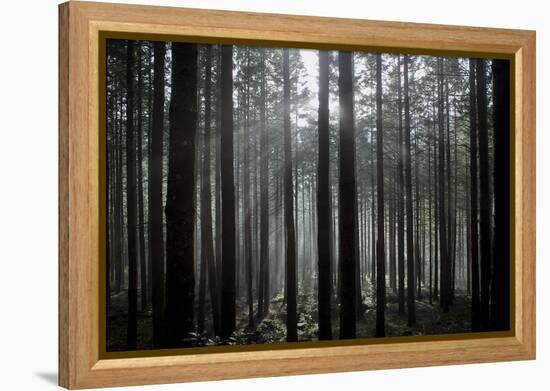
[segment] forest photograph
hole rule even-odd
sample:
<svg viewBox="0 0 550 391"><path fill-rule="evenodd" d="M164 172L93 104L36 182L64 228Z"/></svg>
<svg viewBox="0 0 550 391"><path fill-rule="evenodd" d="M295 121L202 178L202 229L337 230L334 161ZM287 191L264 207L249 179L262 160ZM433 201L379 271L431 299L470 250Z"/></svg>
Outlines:
<svg viewBox="0 0 550 391"><path fill-rule="evenodd" d="M513 321L511 307L511 156L510 61L502 59L356 51L323 50L259 46L117 39L105 39L104 100L105 146L105 323L106 352L234 345L244 345L509 331Z"/></svg>

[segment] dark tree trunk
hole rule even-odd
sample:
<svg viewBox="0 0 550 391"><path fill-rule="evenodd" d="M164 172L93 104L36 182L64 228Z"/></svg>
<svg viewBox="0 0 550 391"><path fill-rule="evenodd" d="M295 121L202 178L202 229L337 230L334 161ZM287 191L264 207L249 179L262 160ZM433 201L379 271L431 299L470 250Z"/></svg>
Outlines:
<svg viewBox="0 0 550 391"><path fill-rule="evenodd" d="M155 42L154 49L153 109L152 118L151 145L149 167L149 184L148 188L149 194L149 259L152 264L152 305L153 327L153 344L155 348L161 347L163 342L164 326L164 248L163 221L162 194L162 173L164 121L164 84L165 42Z"/></svg>
<svg viewBox="0 0 550 391"><path fill-rule="evenodd" d="M137 341L137 280L138 274L137 255L137 232L136 211L137 207L136 192L136 149L134 125L134 42L130 40L127 43L126 74L127 96L126 130L127 134L126 154L127 176L127 203L126 201L127 215L128 253L128 313L127 336L126 346L127 350L135 350Z"/></svg>
<svg viewBox="0 0 550 391"><path fill-rule="evenodd" d="M252 212L250 182L251 173L250 166L250 155L251 145L250 122L249 118L250 114L250 56L249 49L247 46L246 51L246 72L244 90L244 150L243 157L244 161L243 182L243 188L244 240L244 260L246 283L246 293L248 308L248 327L252 329L254 322L253 316L252 267L252 250L253 245L252 240Z"/></svg>
<svg viewBox="0 0 550 391"><path fill-rule="evenodd" d="M284 171L284 198L286 242L286 286L287 318L286 322L287 330L287 341L292 342L297 341L297 337L296 288L296 254L293 199L292 164L291 134L290 123L290 91L289 68L289 49L283 49L283 75L284 103Z"/></svg>
<svg viewBox="0 0 550 391"><path fill-rule="evenodd" d="M222 45L221 70L221 138L220 142L221 148L221 176L222 230L222 278L221 323L221 335L223 339L229 338L235 329L235 228L235 202L233 150L233 78L232 73L233 69L233 47L229 45Z"/></svg>
<svg viewBox="0 0 550 391"><path fill-rule="evenodd" d="M262 52L261 63L261 85L260 118L261 131L260 152L261 175L260 180L260 203L261 207L260 226L260 273L261 285L260 294L262 298L261 303L258 307L258 312L263 316L268 313L270 301L270 288L269 232L269 148L269 142L266 118L266 99L265 52Z"/></svg>
<svg viewBox="0 0 550 391"><path fill-rule="evenodd" d="M138 210L139 222L138 233L139 237L140 285L141 311L145 312L147 308L147 273L146 260L145 237L144 205L143 188L143 120L142 116L143 94L143 84L141 66L142 62L141 58L142 54L141 44L139 43L137 57L137 69L138 81L137 88L138 92L137 101L137 188Z"/></svg>
<svg viewBox="0 0 550 391"><path fill-rule="evenodd" d="M477 183L478 179L477 162L477 107L476 102L475 59L470 59L469 91L470 107L470 230L470 259L472 274L472 317L471 321L472 327L472 331L480 331L480 321L481 317L480 310L479 292L480 288L479 283L479 257L478 250L479 246L478 227L478 192Z"/></svg>
<svg viewBox="0 0 550 391"><path fill-rule="evenodd" d="M385 315L386 285L385 281L386 277L385 264L385 246L384 219L385 215L384 208L384 190L383 135L382 93L382 65L381 54L376 54L376 76L377 80L376 89L376 110L377 146L377 235L378 239L377 244L377 274L376 299L377 303L376 318L376 337L385 337Z"/></svg>
<svg viewBox="0 0 550 391"><path fill-rule="evenodd" d="M438 180L439 224L440 246L440 259L441 281L440 304L444 312L447 312L449 308L448 297L449 282L448 277L448 266L449 262L448 253L447 228L446 219L447 215L445 201L445 148L444 125L444 106L443 102L442 59L438 58L438 112L438 143L439 153Z"/></svg>
<svg viewBox="0 0 550 391"><path fill-rule="evenodd" d="M215 176L216 180L215 187L215 207L216 211L215 215L216 225L215 238L216 269L218 273L217 279L219 287L221 290L222 272L222 219L221 196L221 160L220 156L221 150L221 115L222 99L220 98L221 92L221 46L218 46L217 55L217 68L216 103L216 140L215 145L216 149L215 156Z"/></svg>
<svg viewBox="0 0 550 391"><path fill-rule="evenodd" d="M201 237L202 241L201 248L201 255L205 261L211 305L212 309L212 317L213 327L215 335L219 335L220 328L219 317L219 306L217 273L214 255L212 225L211 174L210 175L211 159L211 88L212 48L211 44L206 46L205 71L205 116L204 125L205 129L204 138L204 151L201 190Z"/></svg>
<svg viewBox="0 0 550 391"><path fill-rule="evenodd" d="M329 149L329 54L325 51L319 51L319 80L318 141L319 145L317 199L318 229L317 233L318 255L318 294L319 316L319 340L332 340L331 307L332 288L331 279L331 261L330 214Z"/></svg>
<svg viewBox="0 0 550 391"><path fill-rule="evenodd" d="M340 148L339 215L340 275L341 286L340 291L340 339L355 338L356 334L356 256L355 244L356 218L355 152L354 118L353 111L353 54L349 52L339 52L339 80L340 132Z"/></svg>
<svg viewBox="0 0 550 391"><path fill-rule="evenodd" d="M491 209L489 189L489 162L488 139L487 110L486 81L486 71L485 60L481 59L476 59L476 75L477 81L476 85L477 93L476 97L478 118L479 174L480 185L479 214L480 240L480 275L481 279L480 288L480 327L482 331L488 330L488 326L490 306L489 305L490 299L489 284L490 286L491 261L490 257L491 247Z"/></svg>
<svg viewBox="0 0 550 391"><path fill-rule="evenodd" d="M116 213L115 220L116 251L117 260L115 266L115 293L120 293L123 283L123 278L124 272L123 268L124 250L123 223L124 225L123 212L123 196L122 171L123 162L122 151L123 147L122 124L122 118L117 116L118 117L117 126L118 129L116 138L117 140L117 153L116 160L117 164L116 171L116 189L115 212ZM122 112L122 103L117 108L117 112Z"/></svg>
<svg viewBox="0 0 550 391"><path fill-rule="evenodd" d="M439 296L439 284L440 286L439 275L440 264L439 255L439 243L440 239L439 234L439 196L438 198L439 190L438 159L438 143L437 145L438 138L436 134L436 127L439 126L438 117L438 113L439 105L438 100L436 103L437 95L435 89L435 83L432 89L433 103L433 117L434 121L433 144L434 158L433 156L434 178L434 213L435 215L434 222L434 277L433 298L437 300Z"/></svg>
<svg viewBox="0 0 550 391"><path fill-rule="evenodd" d="M409 57L405 54L404 61L404 87L405 121L405 165L406 209L406 232L407 254L407 301L408 323L409 327L416 325L415 299L414 258L413 229L413 210L412 187L411 152L411 138L410 115L409 89L408 74L408 67Z"/></svg>
<svg viewBox="0 0 550 391"><path fill-rule="evenodd" d="M388 229L389 233L388 246L389 244L389 276L390 280L389 284L392 291L396 292L397 283L396 268L396 262L395 239L395 206L396 194L394 182L395 179L392 175L391 181L393 182L391 185L391 194L389 202L389 222L388 220L389 227Z"/></svg>
<svg viewBox="0 0 550 391"><path fill-rule="evenodd" d="M509 74L510 70L509 60L493 60L492 66L493 76L493 118L494 166L493 173L494 189L501 189L494 192L494 225L493 258L493 267L491 301L491 320L490 329L495 330L508 330L510 326L510 292L509 288L510 274L510 260L506 244L510 242L509 231L509 219L508 214L510 198L508 190L510 186L509 178L510 120L510 108L509 104L510 86Z"/></svg>
<svg viewBox="0 0 550 391"><path fill-rule="evenodd" d="M194 329L194 308L195 290L194 249L195 213L194 200L195 178L195 144L197 120L197 44L172 43L172 81L171 90L169 156L167 198L165 211L166 215L166 311L166 341L168 347L177 347L185 345L184 341Z"/></svg>
<svg viewBox="0 0 550 391"><path fill-rule="evenodd" d="M402 316L405 312L405 246L404 242L405 232L405 187L403 171L404 150L403 139L403 123L401 71L401 56L398 55L398 128L399 133L398 146L398 178L399 186L398 209L398 240L398 300L398 311Z"/></svg>

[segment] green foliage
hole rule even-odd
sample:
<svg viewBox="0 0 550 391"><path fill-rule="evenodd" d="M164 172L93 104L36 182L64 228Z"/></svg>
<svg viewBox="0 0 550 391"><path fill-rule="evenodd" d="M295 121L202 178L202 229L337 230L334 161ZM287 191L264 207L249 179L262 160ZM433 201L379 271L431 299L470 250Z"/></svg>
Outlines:
<svg viewBox="0 0 550 391"><path fill-rule="evenodd" d="M275 316L273 317L264 319L260 324L256 330L256 335L258 339L258 343L269 343L284 342L286 338L286 326L283 320L280 316Z"/></svg>

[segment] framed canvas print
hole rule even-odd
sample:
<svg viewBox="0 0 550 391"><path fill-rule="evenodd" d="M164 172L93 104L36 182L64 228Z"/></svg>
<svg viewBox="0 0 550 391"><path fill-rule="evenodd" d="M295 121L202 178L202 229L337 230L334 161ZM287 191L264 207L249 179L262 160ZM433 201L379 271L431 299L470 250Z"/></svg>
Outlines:
<svg viewBox="0 0 550 391"><path fill-rule="evenodd" d="M111 4L73 1L60 5L59 202L60 317L59 380L65 388L83 388L528 359L535 359L535 32L527 31Z"/></svg>

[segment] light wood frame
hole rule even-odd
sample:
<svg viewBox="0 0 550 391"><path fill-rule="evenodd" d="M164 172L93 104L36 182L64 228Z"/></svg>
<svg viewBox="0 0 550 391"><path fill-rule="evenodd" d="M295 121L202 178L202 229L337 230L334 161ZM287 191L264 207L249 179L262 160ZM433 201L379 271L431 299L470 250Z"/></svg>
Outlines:
<svg viewBox="0 0 550 391"><path fill-rule="evenodd" d="M317 373L529 359L535 359L535 36L535 32L529 31L266 14L81 2L70 2L59 5L59 384L68 388L83 388ZM103 247L100 233L102 202L100 191L102 169L100 136L99 39L104 30L124 34L160 34L166 37L191 37L218 42L260 42L274 46L283 46L384 51L405 53L444 54L452 53L466 56L507 58L511 60L512 188L511 229L513 328L508 334L424 340L414 337L364 344L350 343L326 346L297 345L290 348L266 348L262 350L139 356L123 358L103 358L100 349L100 255Z"/></svg>

